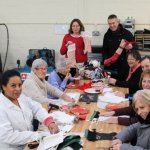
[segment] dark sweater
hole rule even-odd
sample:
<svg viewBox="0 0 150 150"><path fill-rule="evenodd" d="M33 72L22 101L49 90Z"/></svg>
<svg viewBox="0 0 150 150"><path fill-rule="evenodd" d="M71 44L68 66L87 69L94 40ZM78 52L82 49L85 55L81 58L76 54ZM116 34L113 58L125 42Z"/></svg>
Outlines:
<svg viewBox="0 0 150 150"><path fill-rule="evenodd" d="M117 80L115 85L120 87L124 87L129 88L129 94L133 94L138 90L140 89L139 86L140 77L142 72L142 68L140 67L133 73L128 81L121 81Z"/></svg>
<svg viewBox="0 0 150 150"><path fill-rule="evenodd" d="M103 59L107 59L109 58L115 53L119 46L122 39L127 39L125 40L132 42L130 41L134 41L134 38L130 31L126 30L120 23L118 30L116 31L111 31L109 28L108 30L104 36L103 45L102 53L103 55ZM117 79L124 80L128 73L129 65L128 67L126 55L127 54L126 50L124 50L119 58L115 63L108 67L104 66L106 67L104 69L116 71L118 72L118 76Z"/></svg>
<svg viewBox="0 0 150 150"><path fill-rule="evenodd" d="M115 112L114 116L128 115L129 117L130 118L122 117L118 117L118 122L121 126L122 125L128 126L137 122L138 122L138 119L134 110L132 106L130 106L128 107L122 108L114 110Z"/></svg>

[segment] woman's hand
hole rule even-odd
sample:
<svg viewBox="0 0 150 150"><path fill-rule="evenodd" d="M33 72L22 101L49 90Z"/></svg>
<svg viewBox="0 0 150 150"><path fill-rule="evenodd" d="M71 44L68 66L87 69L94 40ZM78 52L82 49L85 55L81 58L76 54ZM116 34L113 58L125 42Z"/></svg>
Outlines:
<svg viewBox="0 0 150 150"><path fill-rule="evenodd" d="M61 97L64 101L74 103L76 100L72 98L66 94L64 93Z"/></svg>
<svg viewBox="0 0 150 150"><path fill-rule="evenodd" d="M109 78L108 83L112 85L115 85L117 80L113 78Z"/></svg>
<svg viewBox="0 0 150 150"><path fill-rule="evenodd" d="M101 112L100 115L103 116L113 116L115 113L115 111L110 111L108 112Z"/></svg>
<svg viewBox="0 0 150 150"><path fill-rule="evenodd" d="M116 139L112 141L112 146L116 145L117 144L122 144L122 141L120 139Z"/></svg>
<svg viewBox="0 0 150 150"><path fill-rule="evenodd" d="M66 47L67 47L72 44L74 43L72 41L68 41L66 45Z"/></svg>
<svg viewBox="0 0 150 150"><path fill-rule="evenodd" d="M126 50L129 50L133 48L132 44L127 44L125 47Z"/></svg>
<svg viewBox="0 0 150 150"><path fill-rule="evenodd" d="M121 144L122 146L122 141L118 139L114 140L113 139L112 144L113 150L120 150Z"/></svg>
<svg viewBox="0 0 150 150"><path fill-rule="evenodd" d="M118 124L118 117L111 117L103 121L104 122L114 124Z"/></svg>
<svg viewBox="0 0 150 150"><path fill-rule="evenodd" d="M69 80L71 76L70 72L69 74L68 72L65 77L65 80Z"/></svg>
<svg viewBox="0 0 150 150"><path fill-rule="evenodd" d="M125 39L122 39L119 46L120 48L124 49L126 45Z"/></svg>
<svg viewBox="0 0 150 150"><path fill-rule="evenodd" d="M49 130L51 134L54 134L59 132L59 129L57 125L53 122L49 124L48 127Z"/></svg>

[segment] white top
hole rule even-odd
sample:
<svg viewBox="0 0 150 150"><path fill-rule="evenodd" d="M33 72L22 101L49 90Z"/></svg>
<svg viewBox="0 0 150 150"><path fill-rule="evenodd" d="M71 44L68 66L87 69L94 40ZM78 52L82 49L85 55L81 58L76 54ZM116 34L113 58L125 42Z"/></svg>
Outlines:
<svg viewBox="0 0 150 150"><path fill-rule="evenodd" d="M1 93L0 94L0 150L19 150L23 149L24 145L27 143L38 139L40 136L38 133L33 131L32 120L33 122L33 117L37 118L40 122L44 122L42 121L49 116L46 110L43 108L42 107L40 103L34 101L30 98L22 94L18 99L18 100L20 107L19 107L14 104L6 97Z"/></svg>

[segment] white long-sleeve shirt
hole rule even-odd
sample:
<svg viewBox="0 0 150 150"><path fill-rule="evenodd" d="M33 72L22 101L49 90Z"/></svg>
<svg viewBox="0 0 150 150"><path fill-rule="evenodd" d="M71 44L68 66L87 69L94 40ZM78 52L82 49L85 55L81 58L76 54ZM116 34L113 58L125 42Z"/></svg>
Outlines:
<svg viewBox="0 0 150 150"><path fill-rule="evenodd" d="M20 107L19 107L14 104L6 97L1 93L0 96L0 150L21 150L26 143L31 142L38 139L40 136L37 132L33 132L33 127L32 125L33 117L37 118L40 122L42 122L49 116L45 109L37 102L34 101L30 98L22 94L18 99L18 100Z"/></svg>

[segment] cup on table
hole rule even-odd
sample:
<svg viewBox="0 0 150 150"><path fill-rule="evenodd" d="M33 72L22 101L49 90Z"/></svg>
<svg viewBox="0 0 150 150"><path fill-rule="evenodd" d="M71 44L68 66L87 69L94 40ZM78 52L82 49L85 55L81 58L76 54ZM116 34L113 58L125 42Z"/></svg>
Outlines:
<svg viewBox="0 0 150 150"><path fill-rule="evenodd" d="M80 84L80 79L76 78L74 82L77 86L78 85Z"/></svg>
<svg viewBox="0 0 150 150"><path fill-rule="evenodd" d="M107 85L108 87L109 82L109 78L107 77L101 79L106 87Z"/></svg>
<svg viewBox="0 0 150 150"><path fill-rule="evenodd" d="M75 67L71 67L70 70L71 76L74 77L76 75L77 71Z"/></svg>

